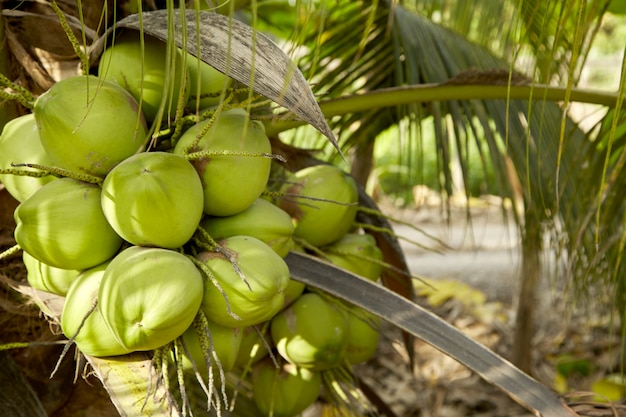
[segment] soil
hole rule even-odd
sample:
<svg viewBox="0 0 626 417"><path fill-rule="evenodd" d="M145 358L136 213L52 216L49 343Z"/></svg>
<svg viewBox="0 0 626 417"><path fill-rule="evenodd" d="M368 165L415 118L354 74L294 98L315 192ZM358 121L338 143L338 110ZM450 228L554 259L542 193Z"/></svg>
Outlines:
<svg viewBox="0 0 626 417"><path fill-rule="evenodd" d="M518 246L516 227L502 215L501 206L488 199L482 199L469 207L455 206L447 220L437 205L425 206L419 210L401 210L381 202L382 210L397 220L393 223L413 274L429 281L430 285L453 289L437 300L428 297L428 287L416 280L417 302L425 306L473 338L506 358L511 350L518 271ZM397 329L387 326L383 330L383 341L375 358L355 369L356 373L391 409L397 417L510 416L533 416L503 392L482 380L468 369L419 340L413 345L415 362L411 370L406 349ZM10 356L17 364L51 417L80 416L105 417L118 415L98 380L70 352L61 363L54 377L50 377L59 357L61 346L53 342L63 339L58 328L47 321L35 305L10 288L16 283L26 281L20 254L0 261L2 343L31 342L30 347L10 349ZM616 341L610 337L608 316L600 309L578 312L563 302L551 280L545 279L537 306L540 319L533 341L533 376L548 386L578 393L565 395L564 399L582 416L626 415L624 405L617 404L613 410L588 395L592 383L608 372L615 363ZM17 203L0 188L0 252L14 245L12 213ZM572 374L564 380L556 372L556 362L565 355L588 360L595 367L588 375ZM305 415L316 416L322 412L320 407L313 407ZM471 213L472 225L467 224L467 213Z"/></svg>
<svg viewBox="0 0 626 417"><path fill-rule="evenodd" d="M432 195L417 209L399 209L392 204L379 202L382 211L391 217L394 230L398 236L410 270L416 278L417 301L450 323L505 358L511 357L520 268L519 232L510 210L503 210L502 200L490 196L466 202L453 200L445 211L437 196ZM619 363L619 343L611 334L610 304L599 299L586 303L567 293L555 254L546 249L541 258L543 273L535 302L536 328L531 342L533 347L533 363L532 376L547 386L563 393L562 398L580 415L626 415L623 402L612 409L592 393L593 383L605 375ZM452 359L419 340L414 343L416 362L413 370L400 371L399 362L406 363L406 351L396 339L392 344L382 344L374 365L369 367L371 381L384 381L384 396L398 414L404 416L533 416L504 394ZM595 369L586 375L574 372L566 378L557 372L557 366L568 357L590 362ZM419 279L425 280L440 291L440 297L430 299ZM393 361L394 355L404 357Z"/></svg>

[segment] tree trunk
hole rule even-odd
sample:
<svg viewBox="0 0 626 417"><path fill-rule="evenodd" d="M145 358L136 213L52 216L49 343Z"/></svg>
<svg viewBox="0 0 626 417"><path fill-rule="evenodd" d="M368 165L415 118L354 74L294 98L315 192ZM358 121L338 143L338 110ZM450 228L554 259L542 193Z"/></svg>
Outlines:
<svg viewBox="0 0 626 417"><path fill-rule="evenodd" d="M43 407L32 388L29 384L19 368L7 352L2 351L0 354L0 385L2 388L0 391L0 417L48 417Z"/></svg>
<svg viewBox="0 0 626 417"><path fill-rule="evenodd" d="M351 174L358 184L365 188L373 167L374 140L366 140L368 141L363 141L354 147L353 161L351 167Z"/></svg>
<svg viewBox="0 0 626 417"><path fill-rule="evenodd" d="M9 52L8 42L6 37L5 28L5 19L0 16L0 73L12 80L14 75L11 71L11 69L14 65L13 58ZM14 101L8 100L4 100L0 105L0 131L3 129L4 125L18 115L18 107Z"/></svg>
<svg viewBox="0 0 626 417"><path fill-rule="evenodd" d="M530 375L532 366L532 340L535 330L535 310L537 294L537 288L541 271L541 255L543 244L540 220L533 203L526 204L524 218L524 229L522 235L522 263L518 301L512 353L512 362L523 371Z"/></svg>

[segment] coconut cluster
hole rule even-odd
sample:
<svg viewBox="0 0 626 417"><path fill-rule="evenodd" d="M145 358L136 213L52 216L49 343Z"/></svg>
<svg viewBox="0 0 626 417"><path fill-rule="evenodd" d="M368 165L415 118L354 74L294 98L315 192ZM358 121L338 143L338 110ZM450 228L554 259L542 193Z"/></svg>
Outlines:
<svg viewBox="0 0 626 417"><path fill-rule="evenodd" d="M171 361L191 373L205 376L216 369L244 375L250 369L253 397L261 413L285 417L300 413L320 396L323 372L365 361L374 355L379 340L378 318L291 279L284 257L291 251L305 251L370 280L377 281L382 271L382 254L372 236L354 228L359 193L353 179L333 165L318 165L290 173L278 193L266 193L272 170L271 146L263 125L242 108L201 112L211 116L185 127L179 137L167 139L168 146L148 148L149 127L161 113L173 119L177 102L183 100L188 113L217 104L213 95L232 84L229 79L189 54L185 61L181 50L167 71L165 44L149 38L141 45L135 33L125 33L103 52L97 75L74 76L60 81L35 101L33 112L7 123L0 137L0 181L20 203L15 212L15 238L21 249L31 287L66 297L60 323L64 333L87 356L113 356L172 347Z"/></svg>

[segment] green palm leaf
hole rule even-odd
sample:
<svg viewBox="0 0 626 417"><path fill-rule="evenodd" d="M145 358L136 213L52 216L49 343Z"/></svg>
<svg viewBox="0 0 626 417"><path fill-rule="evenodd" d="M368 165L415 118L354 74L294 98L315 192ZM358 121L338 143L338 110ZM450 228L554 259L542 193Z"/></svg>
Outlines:
<svg viewBox="0 0 626 417"><path fill-rule="evenodd" d="M411 140L424 140L419 134L420 122L432 117L441 180L440 189L449 196L453 190L452 163L460 167L463 185L469 182L468 156L471 141L482 151L480 158L493 166L501 196L516 199L514 184L519 179L526 213L524 222L520 222L525 245L541 251L543 231L550 230L555 238L554 250L570 258L571 278L578 279L574 286L587 281L577 277L602 273L602 254L615 244L609 239L603 250L598 251L598 230L608 227L598 220L593 228L583 229L594 217L594 202L580 197L584 193L595 195L599 181L590 184L581 177L581 168L595 155L588 136L568 118L565 110L570 102L605 7L604 1L566 2L528 0L513 2L497 2L493 9L512 18L503 31L508 38L496 45L474 34L480 31L463 17L480 15L470 8L452 13L438 2L422 2L421 10L428 8L431 18L439 11L441 20L468 33L457 33L396 3L339 2L330 12L319 15L321 23L304 39L311 52L298 62L304 73L311 80L318 97L326 99L361 92L376 91L393 86L453 83L466 84L508 85L514 87L521 84L530 88L530 100L498 99L477 99L458 100L434 96L423 106L405 103L387 107L384 112L378 111L374 102L365 111L342 112L343 116L332 120L333 129L342 133L340 142L344 150L350 149L360 158L353 161L353 172L362 172L358 165L372 166L371 151L378 132L409 120L409 133L404 139L404 149L421 148L410 145ZM519 56L506 57L512 45L532 50L535 64L532 76L524 77L511 70ZM565 81L564 107L548 99L547 91L542 84L533 90L534 82ZM503 21L490 15L479 19L486 33L491 33ZM507 169L507 158L514 164L517 180ZM471 4L487 9L495 3L478 1ZM469 41L470 36L487 43L488 48ZM540 230L535 233L526 233L532 225ZM607 166L596 161L595 168ZM462 2L454 2L463 9Z"/></svg>

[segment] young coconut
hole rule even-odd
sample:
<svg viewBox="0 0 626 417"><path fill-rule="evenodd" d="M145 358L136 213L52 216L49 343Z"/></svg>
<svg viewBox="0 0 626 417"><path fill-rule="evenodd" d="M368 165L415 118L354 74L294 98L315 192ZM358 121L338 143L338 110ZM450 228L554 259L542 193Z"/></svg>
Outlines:
<svg viewBox="0 0 626 417"><path fill-rule="evenodd" d="M177 48L173 49L173 58L168 63L167 43L151 36L144 35L142 45L140 32L133 30L123 30L116 38L113 44L103 51L98 66L98 75L106 80L114 81L132 94L140 106L143 113L148 121L154 121L164 100L164 114L172 120L175 116L177 106L182 94L185 103L189 96L189 89L185 88L189 75L187 67L183 65L183 58L182 51Z"/></svg>
<svg viewBox="0 0 626 417"><path fill-rule="evenodd" d="M269 179L271 160L265 156L271 153L271 145L261 122L252 120L244 109L236 108L219 114L204 136L195 144L197 136L210 124L212 120L205 120L189 128L175 145L174 152L183 155L196 152L214 152L213 155L201 157L191 160L202 180L204 191L204 212L209 215L228 216L241 212L250 206L263 192Z"/></svg>
<svg viewBox="0 0 626 417"><path fill-rule="evenodd" d="M284 310L275 316L271 322L271 333L272 339L280 355L289 362L304 368L319 371L330 369L341 365L344 359L348 341L348 320L345 312L317 293L305 293Z"/></svg>
<svg viewBox="0 0 626 417"><path fill-rule="evenodd" d="M229 88L232 83L232 79L198 58L189 53L186 60L189 74L189 86L190 94L187 103L187 107L193 111L201 110L207 108L218 105L220 101L220 96L221 92Z"/></svg>
<svg viewBox="0 0 626 417"><path fill-rule="evenodd" d="M191 325L199 309L202 299L204 281L200 272L192 261L182 254L168 249L133 246L122 251L110 262L103 276L98 295L98 303L102 316L119 343L126 349L133 351L140 351L156 349L176 339Z"/></svg>
<svg viewBox="0 0 626 417"><path fill-rule="evenodd" d="M74 337L74 341L81 352L87 355L99 357L124 355L131 352L120 344L106 324L102 316L98 305L93 308L96 302L100 284L109 261L82 272L71 284L66 297L61 317L61 327L65 336L69 338Z"/></svg>
<svg viewBox="0 0 626 417"><path fill-rule="evenodd" d="M27 279L32 288L61 296L65 296L71 284L81 272L77 270L70 270L58 268L45 264L24 251L22 259L27 271Z"/></svg>
<svg viewBox="0 0 626 417"><path fill-rule="evenodd" d="M252 203L253 204L241 212L227 217L208 216L199 224L210 234L213 239L218 240L233 236L242 235L252 236L266 243L280 256L284 258L293 246L293 240L294 226L289 215L283 210L265 199L259 198Z"/></svg>
<svg viewBox="0 0 626 417"><path fill-rule="evenodd" d="M240 368L245 369L249 366L258 362L269 355L268 347L271 343L271 339L267 330L269 329L269 322L265 322L255 326L249 326L242 329L242 339L241 344L234 366ZM267 329L263 328L266 324Z"/></svg>
<svg viewBox="0 0 626 417"><path fill-rule="evenodd" d="M258 239L247 236L234 236L218 242L223 250L216 252L201 252L197 257L211 272L225 294L209 281L205 286L202 308L209 320L228 327L242 327L254 325L270 319L282 308L284 301L284 292L290 279L289 269L285 261L266 244ZM229 312L229 308L234 315L239 318L233 317ZM228 304L224 296L228 298ZM223 252L228 253L228 257Z"/></svg>
<svg viewBox="0 0 626 417"><path fill-rule="evenodd" d="M13 215L17 226L14 232L15 239L22 249L37 259L55 268L81 270L90 268L110 259L122 245L122 240L109 224L104 216L100 203L101 190L99 186L67 178L60 178L45 185L17 207Z"/></svg>
<svg viewBox="0 0 626 417"><path fill-rule="evenodd" d="M230 371L234 366L243 338L243 331L239 328L225 327L211 321L207 321L208 329L202 329L198 330L194 324L185 331L181 337L188 352L189 356L185 353L183 356L182 368L189 373L194 373L193 363L202 377L207 377L209 372L209 363L215 373L219 370L217 360L224 373ZM201 332L199 336L198 331Z"/></svg>
<svg viewBox="0 0 626 417"><path fill-rule="evenodd" d="M291 278L287 287L285 291L285 301L283 305L283 309L289 306L303 294L306 289L306 285L303 283L292 278ZM304 249L298 244L294 242L292 250L296 252L305 253Z"/></svg>
<svg viewBox="0 0 626 417"><path fill-rule="evenodd" d="M150 246L174 249L183 245L192 237L202 217L203 205L203 193L200 179L192 165L183 156L162 152L143 152L135 155L123 161L113 169L105 179L102 188L101 204L105 217L118 234L133 245Z"/></svg>
<svg viewBox="0 0 626 417"><path fill-rule="evenodd" d="M383 267L383 256L382 252L378 247L375 239L372 235L368 234L347 233L337 241L322 248L321 249L328 260L337 266L372 281L377 281L380 277Z"/></svg>
<svg viewBox="0 0 626 417"><path fill-rule="evenodd" d="M351 229L357 212L358 192L356 182L337 167L323 164L309 167L298 171L293 174L293 183L287 185L282 189L287 195L279 201L278 206L290 214L296 223L294 235L315 246L322 246L327 245L339 239Z"/></svg>
<svg viewBox="0 0 626 417"><path fill-rule="evenodd" d="M34 115L30 113L13 119L6 123L0 136L0 169L10 169L12 163L28 163L51 166L53 162L42 146ZM47 183L58 178L50 175L40 177L6 174L0 174L0 181L11 195L19 202L23 202L37 190ZM26 171L38 172L39 170L24 167L14 168Z"/></svg>
<svg viewBox="0 0 626 417"><path fill-rule="evenodd" d="M284 293L284 299L283 309L289 306L303 294L306 288L305 284L299 281L297 281L291 278L286 289Z"/></svg>
<svg viewBox="0 0 626 417"><path fill-rule="evenodd" d="M264 360L256 366L252 376L253 399L262 415L276 417L292 417L298 415L315 402L321 393L322 381L321 374L292 364L284 364L277 368L272 361Z"/></svg>
<svg viewBox="0 0 626 417"><path fill-rule="evenodd" d="M372 358L376 353L380 337L379 327L381 319L373 314L354 306L348 309L346 316L348 320L348 339L345 356L348 363L353 364L364 362Z"/></svg>
<svg viewBox="0 0 626 417"><path fill-rule="evenodd" d="M66 78L58 82L36 100L33 111L39 130L42 146L56 166L73 172L103 177L118 163L142 149L147 135L147 129L144 118L139 110L137 101L123 88L111 82L90 75Z"/></svg>

